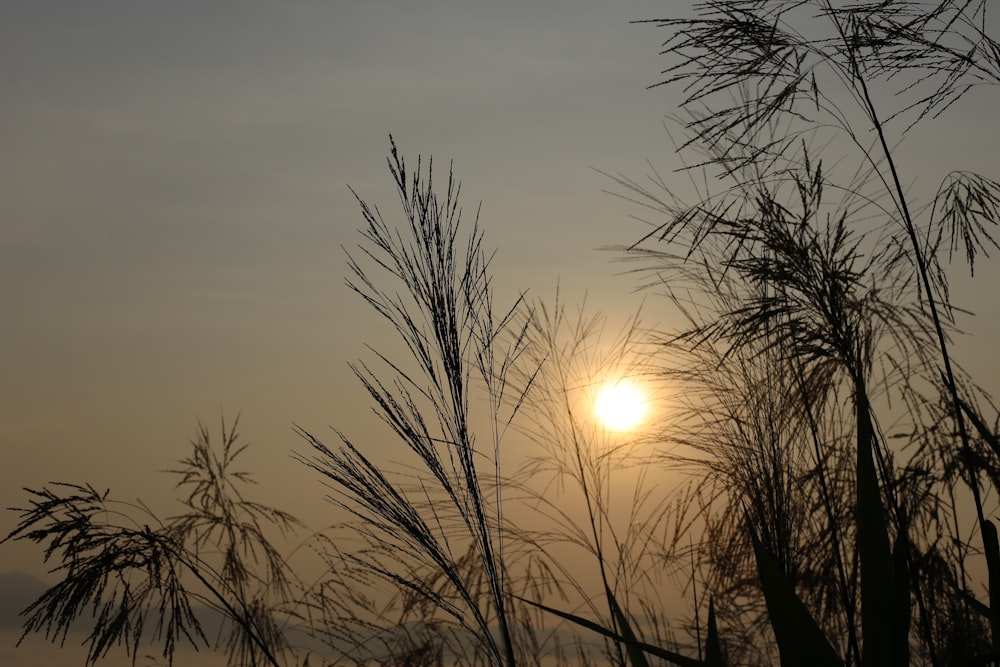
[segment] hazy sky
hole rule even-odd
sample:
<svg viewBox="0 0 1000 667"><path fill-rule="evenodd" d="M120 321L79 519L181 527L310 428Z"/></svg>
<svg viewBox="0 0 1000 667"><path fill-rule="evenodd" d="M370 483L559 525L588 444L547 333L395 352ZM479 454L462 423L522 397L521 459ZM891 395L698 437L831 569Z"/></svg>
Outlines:
<svg viewBox="0 0 1000 667"><path fill-rule="evenodd" d="M243 410L242 432L253 445L248 466L261 472L263 496L319 524L327 511L314 475L289 459L290 449L306 449L289 426L360 428L363 407L345 363L362 356L364 342L379 339L375 321L344 288L344 245L355 244L361 219L347 184L391 214L396 213L384 161L390 131L405 155L434 154L442 167L453 157L470 215L480 200L487 241L500 249L494 268L502 296L527 288L536 296L549 296L559 281L574 299L589 290L592 305L624 318L638 303L632 280L595 247L632 241L644 231L627 205L600 191L610 183L590 167L642 177L648 158L667 172L677 165L661 125L678 101L665 89L645 90L659 79L661 30L627 21L684 12L688 3L647 1L369 2L8 1L0 4L0 440L6 456L0 475L0 506L21 505L26 496L18 489L51 481L89 481L123 496L164 503L171 480L155 473L183 455L197 417L212 423ZM931 189L949 169L964 168L998 176L994 96L984 94L956 107L949 120L928 124L924 141L907 144L907 179ZM995 341L1000 337L996 268L983 267L977 288L957 280L958 302L980 316L962 323L977 337L958 354L987 388L1000 389ZM0 571L45 572L33 547L0 546ZM646 319L672 322L662 303L649 302ZM0 532L13 528L14 514L3 514Z"/></svg>
<svg viewBox="0 0 1000 667"><path fill-rule="evenodd" d="M345 362L364 353L366 313L344 287L344 245L354 244L362 221L347 184L394 214L385 161L390 131L406 155L435 154L442 167L453 157L470 214L481 199L488 241L501 249L496 266L502 289L552 293L560 276L566 288L593 290L597 299L632 287L626 278L612 291L606 281L617 271L594 247L631 239L636 229L619 203L599 191L607 182L589 167L642 170L645 154L661 152L663 97L643 89L656 78L658 33L626 22L651 15L651 3L537 6L533 3L211 3L4 3L0 20L0 75L5 92L2 112L0 286L4 316L0 439L15 456L4 471L4 505L22 497L11 485L86 478L132 495L148 491L147 474L181 455L198 416L214 422L220 410L244 412L244 434L281 467L297 440L289 430L292 420L315 429L342 422L357 411ZM309 475L288 461L287 472L299 479Z"/></svg>

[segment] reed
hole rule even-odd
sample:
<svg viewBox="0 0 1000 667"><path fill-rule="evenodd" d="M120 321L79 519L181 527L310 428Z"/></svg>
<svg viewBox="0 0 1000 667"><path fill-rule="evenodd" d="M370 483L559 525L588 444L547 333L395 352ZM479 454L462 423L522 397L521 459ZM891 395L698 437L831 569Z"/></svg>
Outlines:
<svg viewBox="0 0 1000 667"><path fill-rule="evenodd" d="M687 202L655 171L647 182L612 175L622 197L644 209L650 232L619 250L642 287L660 293L686 320L678 332L647 330L637 318L606 342L601 316L574 315L560 300L495 306L490 259L477 218L463 223L459 183L450 170L442 185L421 158L411 173L392 140L387 163L403 214L396 225L356 193L364 223L361 242L348 253L349 285L399 337L397 351L376 350L352 368L391 441L410 457L411 468L393 468L376 459L368 444L338 432L335 446L296 426L312 451L297 457L330 484L332 500L354 519L308 541L326 568L317 582L301 582L267 534L296 526L292 516L244 499L234 424L215 447L202 426L178 472L187 512L161 522L145 506L114 503L90 486L73 484L33 490L18 527L6 538L37 541L65 576L27 611L26 629L63 641L73 620L95 609L90 662L122 642L133 655L149 626L171 661L178 641L208 642L193 606L207 602L231 621L226 649L233 664L534 665L845 665L876 666L988 664L1000 661L1000 547L994 522L1000 451L990 400L952 360L956 312L945 269L954 254L973 266L982 253L998 247L991 234L1000 217L1000 183L978 174L952 172L926 201L908 189L896 143L941 114L971 89L1000 82L1000 46L985 32L986 1L835 3L830 0L706 0L691 17L653 21L669 31L663 85L682 92L679 143L696 194ZM596 427L574 395L619 371L670 387L677 397L668 425L645 438L613 437ZM511 476L500 467L502 446L516 436L539 451ZM674 626L663 610L676 601L665 587L679 580L689 617ZM688 475L675 489L655 482L663 467ZM977 513L972 527L959 509L969 501ZM292 646L292 628L313 642ZM532 526L517 523L517 511L531 512Z"/></svg>

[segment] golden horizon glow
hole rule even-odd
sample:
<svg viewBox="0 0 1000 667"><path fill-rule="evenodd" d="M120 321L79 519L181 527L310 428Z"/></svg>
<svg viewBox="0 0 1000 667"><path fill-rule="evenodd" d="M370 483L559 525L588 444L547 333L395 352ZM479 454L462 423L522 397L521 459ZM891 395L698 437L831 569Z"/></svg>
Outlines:
<svg viewBox="0 0 1000 667"><path fill-rule="evenodd" d="M643 392L633 383L626 380L607 383L599 390L595 399L594 408L596 416L607 429L615 431L627 431L638 425L646 414L646 404Z"/></svg>

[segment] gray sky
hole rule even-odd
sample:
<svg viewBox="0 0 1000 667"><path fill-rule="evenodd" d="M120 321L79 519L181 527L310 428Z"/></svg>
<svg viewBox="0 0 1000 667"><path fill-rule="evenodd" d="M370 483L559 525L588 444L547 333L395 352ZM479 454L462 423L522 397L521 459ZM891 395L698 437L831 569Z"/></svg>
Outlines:
<svg viewBox="0 0 1000 667"><path fill-rule="evenodd" d="M253 445L247 466L261 472L263 496L321 526L328 516L320 484L288 454L305 446L290 430L293 421L320 433L329 424L358 433L369 423L346 363L362 355L364 342L380 340L376 321L343 286L345 263L341 246L355 244L361 219L347 183L390 215L395 210L384 161L390 131L405 155L433 154L442 168L453 157L470 215L480 200L487 241L501 250L494 265L502 297L526 288L539 297L553 294L557 280L573 300L589 292L592 305L622 319L639 304L631 279L595 247L632 241L644 231L627 205L600 191L610 183L590 167L642 177L647 157L666 172L678 165L660 123L677 103L666 89L645 90L659 79L661 30L627 22L682 11L688 4L646 1L450 2L186 2L8 0L0 5L0 345L0 444L8 456L0 475L0 505L23 505L22 487L53 481L84 481L166 508L170 480L154 473L184 455L197 418L216 425L221 408L229 416L243 410L242 432ZM997 177L998 144L991 96L984 94L956 107L946 121L928 124L924 139L907 144L907 178L932 189L948 169L965 168ZM957 279L958 302L981 316L962 324L977 337L960 348L959 356L988 388L1000 389L995 342L1000 336L996 268L983 267L977 288ZM44 572L36 549L10 544L0 547L0 571ZM649 303L645 318L669 326L672 316L662 303ZM4 534L15 525L12 512L0 519Z"/></svg>

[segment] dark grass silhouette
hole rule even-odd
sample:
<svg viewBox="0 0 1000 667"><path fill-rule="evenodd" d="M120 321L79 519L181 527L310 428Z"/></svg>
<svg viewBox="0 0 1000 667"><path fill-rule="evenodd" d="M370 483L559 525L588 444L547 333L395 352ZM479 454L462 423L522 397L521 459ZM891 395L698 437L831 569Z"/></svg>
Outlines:
<svg viewBox="0 0 1000 667"><path fill-rule="evenodd" d="M986 665L1000 656L1000 548L990 516L1000 477L1000 448L988 399L951 359L956 313L945 270L953 254L973 263L996 244L990 234L1000 215L1000 184L977 174L951 173L926 201L903 187L908 176L894 146L976 87L1000 82L1000 47L984 30L986 2L710 1L697 5L694 18L656 21L669 31L665 85L684 92L681 145L697 195L685 204L655 172L648 183L615 176L622 195L652 214L650 234L620 249L644 288L659 291L688 318L680 332L646 331L633 321L604 357L595 343L601 320L569 316L563 303L494 307L490 261L477 220L461 225L460 186L450 171L442 188L421 160L412 175L392 143L388 163L404 217L397 227L359 196L365 226L361 244L349 254L350 286L396 331L403 345L352 367L411 468L390 469L362 443L338 432L335 447L299 428L313 452L299 458L331 484L331 498L357 520L307 540L326 565L322 580L304 584L268 535L295 527L291 516L244 499L234 430L224 426L218 450L202 427L179 471L188 511L161 522L144 506L116 503L87 485L56 485L34 491L11 538L37 541L65 578L29 608L25 627L59 641L75 619L92 614L91 661L121 643L133 654L149 629L170 661L178 641L208 643L193 604L209 603L230 621L223 645L233 664L524 664L835 665ZM622 442L593 429L571 395L611 366L670 385L679 405L652 441ZM539 454L511 478L500 467L501 444L516 433L540 445ZM690 611L681 640L666 614L665 581L679 578ZM663 465L690 475L677 489L657 489L649 473ZM633 474L632 511L624 519L613 508L624 474ZM519 526L510 517L527 506L541 526ZM578 495L580 514L567 510L554 490ZM960 509L966 502L977 511L972 527ZM974 581L975 561L989 572L985 582Z"/></svg>
<svg viewBox="0 0 1000 667"><path fill-rule="evenodd" d="M971 494L990 567L994 567L993 525L985 519L980 480L995 477L996 459L984 448L992 436L983 419L974 440L962 405L982 397L951 361L949 335L955 322L944 263L957 250L970 264L995 243L988 233L997 220L1000 184L979 175L953 172L927 203L906 192L894 143L974 87L1000 81L1000 50L984 30L986 3L737 2L701 3L694 18L657 21L672 32L663 51L673 59L662 84L684 92L684 153L699 156L691 167L720 177L689 206L675 198L657 174L650 186L618 176L625 195L660 215L649 235L626 250L653 284L665 286L673 301L689 314L691 328L666 342L693 364L668 371L701 391L687 442L709 456L708 474L721 476L726 493L717 540L706 545L717 557L710 576L732 596L747 587L748 552L754 551L761 580L772 558L789 589L798 588L809 605L796 611L775 604L776 590L763 590L783 665L804 660L841 662L815 639L799 647L790 628L803 632L818 622L847 664L908 664L913 643L920 659L935 665L965 660L985 647L969 598L966 543L955 506L957 487ZM872 405L893 395L908 407L910 452L889 446ZM738 627L762 616L719 602L727 623ZM941 628L965 627L964 639L940 635ZM938 561L957 574L944 578ZM899 91L885 102L884 87Z"/></svg>
<svg viewBox="0 0 1000 667"><path fill-rule="evenodd" d="M379 416L417 459L416 482L401 482L371 460L345 435L339 434L343 445L335 451L311 434L300 430L319 455L302 460L334 482L335 502L360 520L359 533L371 539L372 552L351 556L356 563L436 605L459 624L495 664L515 665L515 624L510 607L511 593L504 557L499 449L503 435L529 387L513 399L514 408L505 416L508 373L525 347L524 326L507 338L521 301L497 315L494 310L489 262L476 222L465 237L461 228L460 185L450 172L441 199L433 188L433 161L423 170L420 160L411 176L393 142L388 165L407 221L401 230L388 226L377 209L358 197L367 226L363 243L348 262L354 277L347 284L394 327L411 356L401 361L374 350L390 379L363 364L351 367L376 405ZM471 423L476 380L483 391L490 431L477 434Z"/></svg>
<svg viewBox="0 0 1000 667"><path fill-rule="evenodd" d="M187 491L185 513L162 521L144 504L119 501L89 485L61 483L29 491L30 507L17 509L22 521L5 539L29 540L44 545L44 560L53 562L61 579L25 610L24 634L41 631L49 640L64 642L76 619L86 619L90 625L88 662L96 662L116 646L122 646L136 659L141 642L151 637L162 646L162 656L171 663L179 641L205 647L210 642L194 609L200 604L219 612L229 624L218 642L233 664L280 664L278 657L289 648L284 632L272 612L276 602L289 597L291 581L287 564L265 532L268 526L287 532L298 524L289 514L244 498L241 487L251 481L248 473L233 469L233 463L246 446L237 446L237 419L228 429L223 420L220 445L213 446L208 429L200 423L191 453L173 473L180 477L176 488Z"/></svg>

